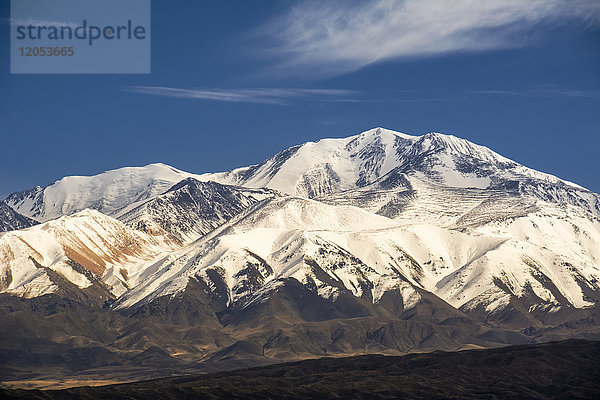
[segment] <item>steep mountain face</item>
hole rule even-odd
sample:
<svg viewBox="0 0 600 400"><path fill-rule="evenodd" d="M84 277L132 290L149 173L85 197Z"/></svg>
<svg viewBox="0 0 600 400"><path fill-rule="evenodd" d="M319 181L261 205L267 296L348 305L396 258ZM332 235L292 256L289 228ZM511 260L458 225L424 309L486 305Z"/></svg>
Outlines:
<svg viewBox="0 0 600 400"><path fill-rule="evenodd" d="M22 215L15 211L5 203L2 201L0 201L0 232L22 229L30 227L36 224L36 221L33 220Z"/></svg>
<svg viewBox="0 0 600 400"><path fill-rule="evenodd" d="M255 296L267 295L279 285L280 281L291 278L313 287L323 297L329 298L339 290L360 296L372 297L370 290L366 290L377 273L343 248L319 235L321 231L361 231L365 229L376 230L394 226L394 222L384 217L377 216L355 207L334 207L306 199L285 197L273 199L256 205L205 237L173 254L154 266L152 270L142 271L138 281L142 283L119 300L119 307L128 307L185 290L191 279L199 278L221 298L225 306L232 306L255 300Z"/></svg>
<svg viewBox="0 0 600 400"><path fill-rule="evenodd" d="M72 176L66 177L44 188L38 187L28 191L14 193L8 196L5 202L16 211L30 218L43 222L86 209L94 209L108 215L132 203L144 200L165 192L176 183L193 175L163 164L152 164L142 167L127 167L109 171L93 176Z"/></svg>
<svg viewBox="0 0 600 400"><path fill-rule="evenodd" d="M122 294L132 285L129 277L135 273L137 267L154 259L162 252L172 249L174 245L163 239L154 237L135 230L112 218L92 210L85 210L71 216L67 216L26 229L4 233L0 237L0 291L30 298L55 293L82 301L102 304L106 300L113 299Z"/></svg>
<svg viewBox="0 0 600 400"><path fill-rule="evenodd" d="M113 216L131 227L153 235L163 236L167 235L174 241L181 244L190 242L208 233L241 212L252 204L279 194L271 189L250 189L219 184L215 182L202 182L192 178L187 178L173 186L165 193L116 211Z"/></svg>

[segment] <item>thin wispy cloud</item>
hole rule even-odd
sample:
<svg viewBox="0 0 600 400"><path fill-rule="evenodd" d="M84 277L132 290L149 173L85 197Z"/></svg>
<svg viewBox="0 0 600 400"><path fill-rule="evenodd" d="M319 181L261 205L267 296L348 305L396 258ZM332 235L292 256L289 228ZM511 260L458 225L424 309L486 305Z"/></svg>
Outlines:
<svg viewBox="0 0 600 400"><path fill-rule="evenodd" d="M76 24L78 23L59 21L55 21L43 20L35 18L23 19L5 18L1 18L0 21L1 24L15 26L34 26L36 27L41 26L45 26L68 27L74 29L81 25Z"/></svg>
<svg viewBox="0 0 600 400"><path fill-rule="evenodd" d="M535 42L548 29L569 22L574 22L579 27L598 27L600 22L600 2L596 0L374 0L370 1L306 1L292 8L285 14L270 21L253 33L271 43L265 53L279 59L274 71L283 74L310 74L314 76L336 75L360 69L374 63L392 59L422 57L458 52L473 52L522 47Z"/></svg>
<svg viewBox="0 0 600 400"><path fill-rule="evenodd" d="M546 88L542 88L523 90L487 90L475 91L475 93L485 95L498 95L509 96L532 97L563 97L586 98L600 98L600 91L578 90L555 87L550 87Z"/></svg>
<svg viewBox="0 0 600 400"><path fill-rule="evenodd" d="M329 89L293 88L259 88L225 89L216 88L204 89L191 89L155 86L132 86L124 89L133 92L151 95L169 97L193 99L224 102L233 102L267 104L276 105L288 105L290 99L320 100L327 101L355 101L350 96L354 96L358 93L351 90Z"/></svg>

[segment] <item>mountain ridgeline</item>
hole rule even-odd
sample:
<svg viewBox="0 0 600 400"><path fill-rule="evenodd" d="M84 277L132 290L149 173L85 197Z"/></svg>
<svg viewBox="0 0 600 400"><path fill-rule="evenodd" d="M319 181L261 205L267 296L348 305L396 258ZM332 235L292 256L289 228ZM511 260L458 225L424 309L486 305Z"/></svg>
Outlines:
<svg viewBox="0 0 600 400"><path fill-rule="evenodd" d="M30 227L38 223L30 218L29 218L22 215L14 210L4 202L0 200L0 232L22 229Z"/></svg>
<svg viewBox="0 0 600 400"><path fill-rule="evenodd" d="M2 376L4 381L105 376L108 364L114 381L146 378L175 373L205 371L318 357L375 353L398 355L413 352L501 346L573 338L600 339L600 196L575 184L526 167L465 140L435 132L417 137L379 128L343 139L325 139L292 147L256 165L219 173L191 174L163 164L123 168L88 177L66 177L46 187L12 194L0 206L0 259L0 317Z"/></svg>

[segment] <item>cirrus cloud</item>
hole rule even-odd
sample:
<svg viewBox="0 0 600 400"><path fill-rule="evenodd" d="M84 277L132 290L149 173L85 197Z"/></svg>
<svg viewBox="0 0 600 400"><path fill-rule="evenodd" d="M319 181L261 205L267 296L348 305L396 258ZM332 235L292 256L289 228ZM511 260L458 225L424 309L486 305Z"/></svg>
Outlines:
<svg viewBox="0 0 600 400"><path fill-rule="evenodd" d="M392 59L431 56L456 52L472 52L521 47L533 42L551 27L573 21L580 27L598 27L600 19L600 2L595 0L374 0L365 2L337 1L311 1L303 2L259 28L254 34L271 41L266 53L279 59L274 69L281 74L311 74L315 76L330 76L357 70L371 64Z"/></svg>
<svg viewBox="0 0 600 400"><path fill-rule="evenodd" d="M352 90L334 89L290 88L253 88L231 89L212 88L206 89L192 89L156 86L132 86L125 88L125 90L138 93L160 96L193 99L227 102L253 103L277 105L285 105L289 104L287 99L296 98L300 98L310 100L318 100L351 101L347 97L358 93Z"/></svg>

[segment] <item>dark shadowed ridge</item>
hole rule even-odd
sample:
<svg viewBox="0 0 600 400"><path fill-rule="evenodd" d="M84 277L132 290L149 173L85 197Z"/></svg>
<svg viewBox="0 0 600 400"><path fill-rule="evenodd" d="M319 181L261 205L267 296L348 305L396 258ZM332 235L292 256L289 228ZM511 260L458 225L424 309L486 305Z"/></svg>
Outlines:
<svg viewBox="0 0 600 400"><path fill-rule="evenodd" d="M30 227L38 223L37 222L25 216L20 214L14 210L3 201L0 201L0 232L22 229Z"/></svg>
<svg viewBox="0 0 600 400"><path fill-rule="evenodd" d="M390 399L394 398L425 399L459 398L464 399L499 398L544 399L590 399L600 397L600 342L580 340L570 340L534 345L523 345L484 350L470 350L458 352L437 352L398 357L374 355L340 358L325 358L233 371L163 379L127 384L99 387L84 387L55 391L6 390L0 393L5 398L72 399L187 399L195 398L222 399L258 398L263 399Z"/></svg>

